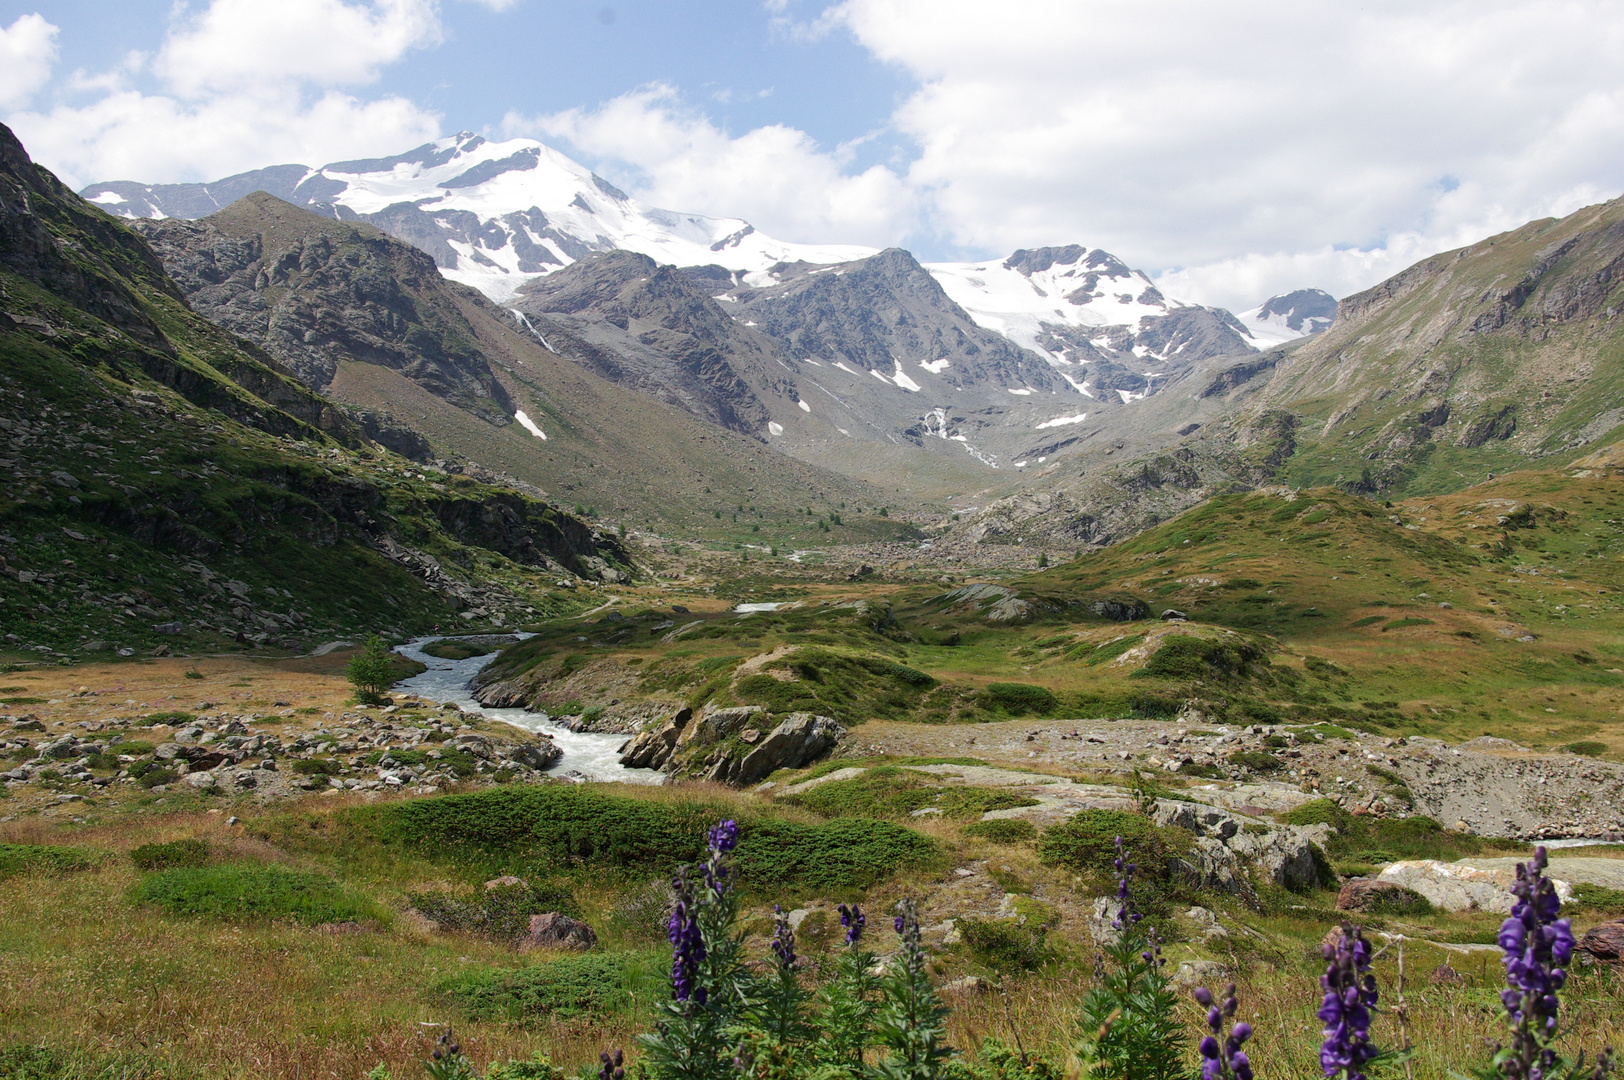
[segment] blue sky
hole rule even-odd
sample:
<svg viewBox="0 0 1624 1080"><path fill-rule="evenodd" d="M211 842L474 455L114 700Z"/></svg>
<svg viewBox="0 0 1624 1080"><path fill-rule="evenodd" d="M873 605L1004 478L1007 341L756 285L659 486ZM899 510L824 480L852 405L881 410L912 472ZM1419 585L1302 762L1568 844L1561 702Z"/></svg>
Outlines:
<svg viewBox="0 0 1624 1080"><path fill-rule="evenodd" d="M755 0L707 0L703 3L550 1L512 4L502 11L462 0L443 5L444 41L436 46L410 49L372 85L379 92L404 95L442 116L446 131L490 129L511 109L540 114L593 105L650 82L671 84L721 125L739 131L777 122L793 125L829 146L880 133L881 141L863 151L866 158L881 159L908 151L885 131L889 116L915 83L900 66L882 63L845 33L825 33L813 39L782 28L783 17ZM48 4L5 1L0 3L0 24L37 11L59 27L60 67L97 73L115 68L131 49L157 53L176 5L170 0L54 0ZM153 88L157 79L137 80Z"/></svg>
<svg viewBox="0 0 1624 1080"><path fill-rule="evenodd" d="M37 159L76 185L107 179L200 180L292 160L308 164L391 153L457 130L542 139L656 206L748 220L783 240L908 246L924 259L994 257L1019 247L1073 243L1101 247L1150 272L1170 295L1241 309L1291 287L1318 286L1345 296L1437 251L1620 194L1624 170L1624 9L1610 0L1384 0L1314 6L1283 0L995 0L184 0L0 0L0 113Z"/></svg>

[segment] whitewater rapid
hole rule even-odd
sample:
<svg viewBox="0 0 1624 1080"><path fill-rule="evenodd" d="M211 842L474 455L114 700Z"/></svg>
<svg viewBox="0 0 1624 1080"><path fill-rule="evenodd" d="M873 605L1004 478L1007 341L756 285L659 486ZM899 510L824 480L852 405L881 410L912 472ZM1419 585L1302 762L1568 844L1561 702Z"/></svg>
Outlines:
<svg viewBox="0 0 1624 1080"><path fill-rule="evenodd" d="M428 666L426 671L396 684L394 689L440 703L451 703L468 712L550 737L564 754L547 772L560 778L581 781L662 784L664 774L648 769L627 769L619 764L619 749L628 737L623 734L576 733L551 719L549 714L516 708L491 708L473 698L473 679L496 657L494 653L455 662L422 653L422 646L438 641L457 639L434 636L416 639L396 648L398 653ZM506 635L522 639L533 635L518 633Z"/></svg>

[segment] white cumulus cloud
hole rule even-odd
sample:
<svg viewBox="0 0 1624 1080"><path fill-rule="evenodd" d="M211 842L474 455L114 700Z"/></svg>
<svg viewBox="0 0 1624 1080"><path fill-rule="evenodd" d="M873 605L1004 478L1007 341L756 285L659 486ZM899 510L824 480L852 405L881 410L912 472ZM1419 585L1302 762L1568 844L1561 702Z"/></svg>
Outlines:
<svg viewBox="0 0 1624 1080"><path fill-rule="evenodd" d="M340 0L214 0L203 12L174 26L154 64L155 70L175 92L187 96L278 82L299 81L321 86L346 85L373 81L382 67L401 58L409 49L439 43L441 32L436 6L429 0L376 0L369 4L346 3Z"/></svg>
<svg viewBox="0 0 1624 1080"><path fill-rule="evenodd" d="M404 98L392 97L366 101L332 90L313 100L304 100L296 89L245 95L217 95L200 102L129 91L108 94L90 105L12 115L10 123L32 156L76 188L91 182L118 179L164 182L211 180L277 163L319 164L345 158L393 153L439 136L439 120Z"/></svg>
<svg viewBox="0 0 1624 1080"><path fill-rule="evenodd" d="M893 121L919 148L908 183L929 195L933 221L947 240L995 253L1019 246L1075 242L1106 248L1220 304L1247 305L1276 290L1319 283L1338 292L1369 284L1412 257L1624 190L1624 160L1616 152L1624 133L1624 8L1604 0L1373 0L1358 5L1154 0L1133 4L1046 0L994 5L975 0L844 0L834 12L875 57L911 72L920 87L898 108Z"/></svg>
<svg viewBox="0 0 1624 1080"><path fill-rule="evenodd" d="M321 164L331 160L397 152L438 136L439 116L398 94L366 99L337 88L374 81L383 67L443 39L435 0L214 0L196 13L180 6L155 57L131 52L114 71L74 74L68 89L99 95L83 105L72 97L51 107L10 113L7 119L34 157L75 187L98 180L129 179L157 182L209 180L277 163Z"/></svg>
<svg viewBox="0 0 1624 1080"><path fill-rule="evenodd" d="M57 55L56 38L60 29L37 13L21 15L8 27L0 26L0 109L8 109L24 105L47 82Z"/></svg>
<svg viewBox="0 0 1624 1080"><path fill-rule="evenodd" d="M559 141L630 182L632 193L647 203L682 211L745 218L773 237L795 241L888 245L906 233L915 215L916 197L901 177L882 165L848 173L850 154L841 148L825 149L803 131L784 125L767 125L734 136L683 104L676 89L654 84L620 96L597 107L530 117L511 112L503 122L504 133Z"/></svg>

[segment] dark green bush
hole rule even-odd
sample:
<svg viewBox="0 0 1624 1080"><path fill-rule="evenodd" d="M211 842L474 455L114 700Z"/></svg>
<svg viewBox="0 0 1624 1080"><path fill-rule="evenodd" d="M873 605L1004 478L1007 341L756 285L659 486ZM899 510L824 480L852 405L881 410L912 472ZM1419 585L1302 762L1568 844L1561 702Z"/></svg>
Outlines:
<svg viewBox="0 0 1624 1080"><path fill-rule="evenodd" d="M706 829L729 812L712 804L652 802L563 784L514 787L347 810L345 817L381 841L402 843L432 856L475 860L494 869L519 857L552 867L597 867L667 873L672 865L700 858ZM901 866L930 862L939 856L930 839L893 823L848 818L815 825L742 818L738 861L745 884L774 889L789 886L860 888L889 876Z"/></svg>
<svg viewBox="0 0 1624 1080"><path fill-rule="evenodd" d="M572 894L562 886L548 885L538 887L523 883L486 889L469 896L440 893L411 893L406 896L413 907L444 929L461 930L500 940L514 938L528 931L530 916L555 912L578 918L581 914Z"/></svg>
<svg viewBox="0 0 1624 1080"><path fill-rule="evenodd" d="M192 838L163 843L151 843L139 846L130 852L130 859L139 870L152 871L181 867L198 867L206 864L209 854L208 845L204 840Z"/></svg>
<svg viewBox="0 0 1624 1080"><path fill-rule="evenodd" d="M291 770L296 774L306 776L331 776L340 774L343 770L343 765L339 762L331 759L317 758L297 759L291 763Z"/></svg>
<svg viewBox="0 0 1624 1080"><path fill-rule="evenodd" d="M1366 910L1374 914L1405 915L1424 915L1433 913L1433 905L1422 895L1407 888L1383 890L1375 894Z"/></svg>
<svg viewBox="0 0 1624 1080"><path fill-rule="evenodd" d="M1054 694L1044 687L1020 683L991 683L978 695L983 707L1013 715L1023 715L1028 713L1045 714L1053 710L1058 703Z"/></svg>
<svg viewBox="0 0 1624 1080"><path fill-rule="evenodd" d="M989 811L1035 805L1037 800L1007 791L963 785L944 785L933 775L891 766L879 766L851 779L827 782L798 795L787 797L784 801L808 807L828 817L864 817L901 818L928 807L939 810L947 817L978 816Z"/></svg>
<svg viewBox="0 0 1624 1080"><path fill-rule="evenodd" d="M1168 862L1185 847L1176 834L1158 827L1143 815L1134 812L1110 810L1084 810L1062 824L1045 829L1039 841L1039 853L1043 862L1083 873L1114 875L1115 839L1120 836L1143 877L1167 879Z"/></svg>
<svg viewBox="0 0 1624 1080"><path fill-rule="evenodd" d="M1599 757L1605 754L1608 749L1607 744L1597 741L1580 741L1564 745L1562 749L1575 754L1593 757Z"/></svg>
<svg viewBox="0 0 1624 1080"><path fill-rule="evenodd" d="M595 954L577 957L566 957L529 967L515 969L475 970L459 974L439 986L471 1020L519 1020L542 1016L560 1019L588 1015L600 1015L628 1009L633 1001L625 984L637 975L634 957Z"/></svg>
<svg viewBox="0 0 1624 1080"><path fill-rule="evenodd" d="M967 950L975 960L1000 973L1037 970L1054 955L1047 945L1047 928L1029 922L1024 925L1014 919L985 919L966 917L954 921Z"/></svg>
<svg viewBox="0 0 1624 1080"><path fill-rule="evenodd" d="M1214 765L1192 761L1181 764L1176 770L1178 774L1208 779L1223 779L1225 775L1221 769Z"/></svg>
<svg viewBox="0 0 1624 1080"><path fill-rule="evenodd" d="M1339 831L1347 829L1352 821L1352 816L1332 799L1320 798L1306 803L1280 815L1280 819L1286 824L1301 826L1328 824Z"/></svg>
<svg viewBox="0 0 1624 1080"><path fill-rule="evenodd" d="M1022 819L994 819L974 822L963 828L963 835L1002 844L1015 844L1034 839L1037 835L1037 828L1032 822Z"/></svg>
<svg viewBox="0 0 1624 1080"><path fill-rule="evenodd" d="M1228 760L1233 764L1246 768L1255 772L1272 772L1283 768L1283 763L1275 756L1266 752L1260 751L1237 750L1228 756Z"/></svg>
<svg viewBox="0 0 1624 1080"><path fill-rule="evenodd" d="M888 878L900 870L928 867L940 860L939 848L931 839L894 823L849 817L815 825L769 820L742 823L737 862L743 882L761 888L799 887L835 893L863 890Z"/></svg>
<svg viewBox="0 0 1624 1080"><path fill-rule="evenodd" d="M152 904L174 915L236 920L288 919L305 925L370 918L377 914L372 904L343 890L335 881L319 875L290 871L277 866L224 866L168 869L147 875L131 890L133 902Z"/></svg>
<svg viewBox="0 0 1624 1080"><path fill-rule="evenodd" d="M162 767L150 762L136 764L131 769L131 774L137 777L139 785L147 789L171 783L179 778L179 773L174 770Z"/></svg>
<svg viewBox="0 0 1624 1080"><path fill-rule="evenodd" d="M66 847L25 844L0 844L0 879L14 874L35 873L54 874L91 868L96 858L83 850Z"/></svg>
<svg viewBox="0 0 1624 1080"><path fill-rule="evenodd" d="M1268 667L1268 662L1263 650L1254 643L1240 639L1228 640L1207 639L1183 634L1170 634L1162 639L1161 645L1142 668L1132 673L1132 678L1149 677L1187 680L1204 679L1224 680L1247 677L1255 673L1255 669Z"/></svg>
<svg viewBox="0 0 1624 1080"><path fill-rule="evenodd" d="M1624 915L1624 891L1588 883L1581 883L1574 886L1575 898L1574 903L1603 915L1612 916Z"/></svg>

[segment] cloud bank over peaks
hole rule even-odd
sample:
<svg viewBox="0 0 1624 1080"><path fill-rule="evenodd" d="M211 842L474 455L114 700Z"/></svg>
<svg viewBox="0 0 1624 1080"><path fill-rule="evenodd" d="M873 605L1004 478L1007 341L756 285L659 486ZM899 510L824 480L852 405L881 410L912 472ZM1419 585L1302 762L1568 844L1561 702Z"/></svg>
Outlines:
<svg viewBox="0 0 1624 1080"><path fill-rule="evenodd" d="M1188 268L1184 295L1233 306L1304 283L1346 292L1400 260L1561 210L1587 191L1599 199L1624 190L1624 161L1615 152L1624 133L1624 9L1601 0L1373 0L1359 5L1153 0L1131 5L1042 0L999 6L972 0L844 0L835 11L852 34L880 60L904 67L920 86L892 117L896 128L920 147L906 178L913 189L930 193L932 216L956 244L995 252L1070 238L1109 249L1139 266ZM1277 277L1297 269L1316 270L1317 281Z"/></svg>
<svg viewBox="0 0 1624 1080"><path fill-rule="evenodd" d="M539 117L509 113L501 125L504 136L525 136L565 145L650 205L719 217L741 217L773 236L795 242L857 244L882 247L900 242L918 223L919 194L896 172L881 164L851 173L852 148L823 149L807 133L782 124L766 125L734 137L685 104L676 88L652 83L590 109L573 109Z"/></svg>

